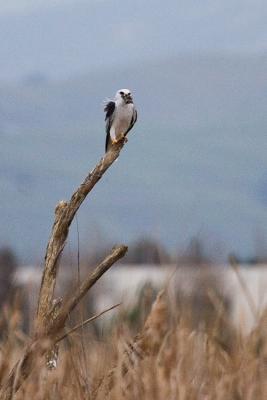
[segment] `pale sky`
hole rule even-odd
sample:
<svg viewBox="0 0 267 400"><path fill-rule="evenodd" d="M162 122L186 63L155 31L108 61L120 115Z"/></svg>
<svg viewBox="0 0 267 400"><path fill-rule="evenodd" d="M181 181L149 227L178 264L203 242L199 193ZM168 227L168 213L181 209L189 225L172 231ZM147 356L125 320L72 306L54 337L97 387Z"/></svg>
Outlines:
<svg viewBox="0 0 267 400"><path fill-rule="evenodd" d="M64 4L77 3L77 0L7 0L9 1L4 0L0 0L0 15L6 14L19 13L26 13L37 10L37 9L42 7L46 8L56 6L54 5ZM91 2L102 1L100 0L89 0L88 4L89 3Z"/></svg>

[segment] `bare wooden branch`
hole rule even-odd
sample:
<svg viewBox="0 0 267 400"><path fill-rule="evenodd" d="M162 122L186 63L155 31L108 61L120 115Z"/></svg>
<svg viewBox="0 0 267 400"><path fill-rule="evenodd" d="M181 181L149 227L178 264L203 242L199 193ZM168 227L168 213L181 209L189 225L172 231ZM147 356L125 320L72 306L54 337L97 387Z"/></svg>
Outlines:
<svg viewBox="0 0 267 400"><path fill-rule="evenodd" d="M37 309L35 334L33 339L25 348L21 358L12 369L6 381L0 389L0 400L11 400L22 384L32 371L39 357L41 357L57 343L70 333L79 328L79 326L75 327L65 335L58 336L65 326L66 320L69 314L76 306L87 292L108 269L119 259L125 255L127 247L122 245L114 248L110 255L106 257L75 291L73 296L66 300L54 318L53 298L57 275L58 263L61 254L64 248L68 234L69 228L76 213L86 197L107 170L118 157L123 146L126 140L122 140L115 145L113 145L96 166L88 175L84 181L74 193L69 202L61 201L57 206L55 210L55 219L46 251L44 268L40 290ZM105 311L84 322L88 323L109 310ZM118 305L109 308L112 309Z"/></svg>
<svg viewBox="0 0 267 400"><path fill-rule="evenodd" d="M126 140L122 140L110 148L94 169L74 193L69 202L60 201L55 210L55 219L46 251L44 270L39 295L36 319L36 327L34 336L32 340L25 348L21 358L10 372L6 381L0 389L0 400L11 400L22 384L32 371L38 359L48 352L57 342L63 338L62 333L68 316L89 290L108 269L118 260L126 254L127 247L123 245L115 247L112 251L77 288L73 295L65 300L59 310L55 313L55 309L53 306L53 298L57 275L58 264L59 258L65 245L70 225L77 211L88 194L94 187L106 171L118 157L123 146ZM91 320L97 318L95 315ZM74 330L79 328L75 327Z"/></svg>
<svg viewBox="0 0 267 400"><path fill-rule="evenodd" d="M95 185L101 178L106 171L118 157L125 142L123 140L112 146L108 152L104 156L93 170L88 175L84 181L74 193L69 202L61 201L56 208L55 213L55 219L46 251L45 262L39 296L37 311L37 326L39 325L46 326L46 319L51 309L56 281L58 262L65 245L68 234L69 227L77 211L88 194L93 189Z"/></svg>
<svg viewBox="0 0 267 400"><path fill-rule="evenodd" d="M63 329L66 321L69 315L89 290L100 278L113 264L125 255L128 249L127 246L120 245L113 248L112 252L105 258L83 282L80 287L77 287L72 296L64 301L60 310L56 318L52 322L52 324L48 324L46 331L48 335L56 335L59 331ZM41 332L38 334L42 334ZM42 333L45 334L45 332Z"/></svg>

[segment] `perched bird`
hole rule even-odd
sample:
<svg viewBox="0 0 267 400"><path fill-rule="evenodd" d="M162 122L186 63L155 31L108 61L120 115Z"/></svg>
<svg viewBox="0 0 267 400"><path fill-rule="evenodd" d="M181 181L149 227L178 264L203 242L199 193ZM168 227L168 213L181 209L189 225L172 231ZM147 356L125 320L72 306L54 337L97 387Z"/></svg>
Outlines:
<svg viewBox="0 0 267 400"><path fill-rule="evenodd" d="M106 144L105 149L107 153L111 145L117 143L121 140L126 137L127 133L131 130L135 123L137 119L137 112L134 105L131 92L127 89L122 89L117 91L115 96L114 101L108 101L105 106L104 110L106 114L105 118L106 124Z"/></svg>

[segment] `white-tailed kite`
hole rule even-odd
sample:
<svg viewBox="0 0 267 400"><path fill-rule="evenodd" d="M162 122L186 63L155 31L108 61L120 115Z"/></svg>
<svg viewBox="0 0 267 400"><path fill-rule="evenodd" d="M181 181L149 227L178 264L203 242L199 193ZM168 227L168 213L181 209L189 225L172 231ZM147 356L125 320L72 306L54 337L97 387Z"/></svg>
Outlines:
<svg viewBox="0 0 267 400"><path fill-rule="evenodd" d="M128 89L122 89L117 91L115 96L114 101L109 101L105 106L104 110L106 114L105 118L106 124L106 144L105 148L107 152L111 146L126 137L127 133L131 130L135 123L137 119L137 112L134 105L131 93Z"/></svg>

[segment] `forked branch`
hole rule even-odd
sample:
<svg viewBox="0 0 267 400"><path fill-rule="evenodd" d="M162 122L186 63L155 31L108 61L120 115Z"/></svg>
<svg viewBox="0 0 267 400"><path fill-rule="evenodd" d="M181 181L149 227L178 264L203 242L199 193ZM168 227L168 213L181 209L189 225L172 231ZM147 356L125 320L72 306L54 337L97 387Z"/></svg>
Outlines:
<svg viewBox="0 0 267 400"><path fill-rule="evenodd" d="M109 255L97 266L93 272L86 277L80 287L77 287L72 296L64 301L56 319L49 325L46 331L48 335L56 336L64 327L67 319L70 314L73 310L86 294L89 290L100 278L114 263L123 257L126 254L128 247L123 245L115 247Z"/></svg>
<svg viewBox="0 0 267 400"><path fill-rule="evenodd" d="M107 170L119 156L121 150L124 145L124 141L120 141L115 145L113 145L96 166L88 175L84 181L74 193L69 202L60 201L55 210L55 219L50 238L46 249L45 262L39 296L37 312L37 330L41 329L46 326L47 318L51 310L56 280L59 258L64 248L68 234L69 228L74 217L79 208L86 197Z"/></svg>
<svg viewBox="0 0 267 400"><path fill-rule="evenodd" d="M69 314L78 304L88 291L109 268L118 260L124 256L127 251L127 247L123 245L115 247L107 257L97 266L93 272L89 273L80 286L76 288L72 296L67 295L56 315L55 318L51 318L53 311L53 299L56 282L59 258L64 248L68 234L69 228L77 211L88 194L94 187L106 171L118 157L124 144L124 140L112 146L93 170L88 175L84 181L74 193L69 202L60 201L55 210L55 219L46 251L44 268L38 302L35 331L32 341L26 346L20 359L10 372L6 381L0 389L0 400L11 400L21 385L33 370L39 357L42 357L56 343L64 337L64 332L65 324Z"/></svg>

